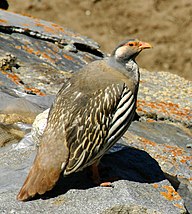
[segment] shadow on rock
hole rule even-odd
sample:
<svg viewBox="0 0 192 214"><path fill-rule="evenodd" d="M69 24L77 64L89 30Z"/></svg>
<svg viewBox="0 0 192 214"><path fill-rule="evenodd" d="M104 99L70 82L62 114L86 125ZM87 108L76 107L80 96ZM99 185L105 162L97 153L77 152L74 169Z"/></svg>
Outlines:
<svg viewBox="0 0 192 214"><path fill-rule="evenodd" d="M126 180L143 183L153 183L161 181L165 179L164 173L163 172L155 159L152 158L149 154L144 151L129 147L124 147L122 150L105 155L102 159L99 168L102 181L111 181L111 179L116 180ZM60 178L56 185L53 189L42 196L35 197L35 199L39 198L44 199L52 198L56 197L65 193L71 189L87 189L95 187L95 186L92 182L90 174L87 168L81 172L75 173L71 175L65 177L61 174Z"/></svg>
<svg viewBox="0 0 192 214"><path fill-rule="evenodd" d="M153 183L161 181L165 179L164 173L161 169L157 161L150 156L147 152L130 147L124 147L123 149L117 152L111 153L113 154L108 154L104 156L101 163L101 167L106 167L110 170L106 170L108 171L108 176L111 177L116 176L114 177L119 177L119 179L121 179L138 182L143 183ZM101 170L101 174L102 176L102 172Z"/></svg>

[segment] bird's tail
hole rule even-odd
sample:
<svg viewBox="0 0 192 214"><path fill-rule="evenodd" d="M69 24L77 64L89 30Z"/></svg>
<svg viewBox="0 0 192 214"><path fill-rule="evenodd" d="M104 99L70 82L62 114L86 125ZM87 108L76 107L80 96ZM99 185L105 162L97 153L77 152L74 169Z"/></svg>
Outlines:
<svg viewBox="0 0 192 214"><path fill-rule="evenodd" d="M58 180L61 172L65 169L69 155L69 151L66 145L65 130L58 128L54 126L53 127L48 124L46 129L41 139L40 145L35 159L32 167L20 191L17 196L17 200L24 201L29 200L37 194L41 195L50 190L51 190ZM57 130L58 134L54 131ZM65 126L60 126L63 127Z"/></svg>
<svg viewBox="0 0 192 214"><path fill-rule="evenodd" d="M56 183L59 178L61 171L61 167L55 166L51 164L53 166L49 166L51 165L47 163L42 166L41 161L37 160L39 159L38 156L37 156L31 169L19 193L17 196L17 200L24 201L28 200L35 196L37 194L43 195L45 192L51 190Z"/></svg>

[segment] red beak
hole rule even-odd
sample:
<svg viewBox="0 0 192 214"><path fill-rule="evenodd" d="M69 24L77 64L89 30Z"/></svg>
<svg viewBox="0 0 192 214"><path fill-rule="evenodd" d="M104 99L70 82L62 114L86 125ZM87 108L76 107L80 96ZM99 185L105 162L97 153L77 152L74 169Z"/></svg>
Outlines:
<svg viewBox="0 0 192 214"><path fill-rule="evenodd" d="M139 45L140 49L141 49L144 50L142 49L152 48L152 44L151 46L150 44L145 42L139 41Z"/></svg>

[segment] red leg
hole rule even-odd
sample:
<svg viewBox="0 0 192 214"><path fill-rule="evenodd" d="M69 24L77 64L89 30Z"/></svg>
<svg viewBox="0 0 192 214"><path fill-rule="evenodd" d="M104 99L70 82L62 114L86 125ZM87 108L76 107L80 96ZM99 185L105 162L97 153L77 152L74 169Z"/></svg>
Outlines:
<svg viewBox="0 0 192 214"><path fill-rule="evenodd" d="M99 185L102 187L110 187L112 186L111 182L101 182L100 175L99 176L98 162L97 162L92 165L91 166L92 175L92 179L94 183L94 184Z"/></svg>
<svg viewBox="0 0 192 214"><path fill-rule="evenodd" d="M99 173L98 164L99 163L93 163L95 164L91 165L92 177L92 181L93 179L94 184L99 185L101 182Z"/></svg>

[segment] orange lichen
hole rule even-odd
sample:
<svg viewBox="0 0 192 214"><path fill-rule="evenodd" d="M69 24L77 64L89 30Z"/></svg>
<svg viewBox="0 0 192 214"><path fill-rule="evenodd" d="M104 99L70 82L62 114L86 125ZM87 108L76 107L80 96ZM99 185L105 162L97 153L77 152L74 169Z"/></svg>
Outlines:
<svg viewBox="0 0 192 214"><path fill-rule="evenodd" d="M21 46L15 46L16 49L21 49Z"/></svg>
<svg viewBox="0 0 192 214"><path fill-rule="evenodd" d="M165 157L165 156L159 154L155 154L154 157L157 161L157 159L160 160L160 159L163 160L167 160Z"/></svg>
<svg viewBox="0 0 192 214"><path fill-rule="evenodd" d="M137 105L137 110L142 112L146 111L143 108L148 106L149 107L158 111L163 112L169 115L173 115L178 118L183 117L183 116L187 118L188 119L192 119L192 116L190 114L190 110L186 108L180 108L178 104L173 103L169 102L161 102L163 101L157 102L150 102L143 100L138 100Z"/></svg>
<svg viewBox="0 0 192 214"><path fill-rule="evenodd" d="M22 45L22 48L26 51L31 54L35 54L35 50L33 48Z"/></svg>
<svg viewBox="0 0 192 214"><path fill-rule="evenodd" d="M156 121L150 118L149 119L148 117L147 122L151 123L149 122L153 122Z"/></svg>
<svg viewBox="0 0 192 214"><path fill-rule="evenodd" d="M156 146L156 143L147 139L143 137L140 137L141 142L142 142L149 145L154 146Z"/></svg>
<svg viewBox="0 0 192 214"><path fill-rule="evenodd" d="M43 24L38 21L36 21L35 24L37 27L44 27L44 24Z"/></svg>
<svg viewBox="0 0 192 214"><path fill-rule="evenodd" d="M163 188L164 188L168 191L166 192L160 192L162 196L163 195L167 200L171 201L176 200L181 200L181 198L179 194L175 191L173 187L169 186L163 186Z"/></svg>
<svg viewBox="0 0 192 214"><path fill-rule="evenodd" d="M53 33L54 34L58 32L54 31L56 30L52 28L47 26L43 26L44 31L49 33Z"/></svg>
<svg viewBox="0 0 192 214"><path fill-rule="evenodd" d="M2 74L4 74L15 83L18 84L20 84L22 82L20 78L16 75L13 73L8 73L4 71L2 71Z"/></svg>
<svg viewBox="0 0 192 214"><path fill-rule="evenodd" d="M30 25L26 23L25 23L21 25L28 27L30 26Z"/></svg>
<svg viewBox="0 0 192 214"><path fill-rule="evenodd" d="M40 96L45 96L46 94L42 92L38 89L34 88L25 87L25 91L29 93L29 92L32 93L36 94Z"/></svg>
<svg viewBox="0 0 192 214"><path fill-rule="evenodd" d="M64 28L63 28L60 26L54 23L50 24L56 29L62 32L65 32Z"/></svg>
<svg viewBox="0 0 192 214"><path fill-rule="evenodd" d="M40 96L45 96L46 94L42 92L38 89L34 88L30 88L26 86L24 86L24 83L22 81L16 74L12 73L8 73L5 71L1 70L2 74L6 75L8 78L16 84L19 85L23 85L26 92L28 92L39 95Z"/></svg>
<svg viewBox="0 0 192 214"><path fill-rule="evenodd" d="M142 111L142 108L139 106L137 106L137 111Z"/></svg>
<svg viewBox="0 0 192 214"><path fill-rule="evenodd" d="M41 53L41 56L49 61L53 63L55 62L49 55L45 53Z"/></svg>
<svg viewBox="0 0 192 214"><path fill-rule="evenodd" d="M59 51L59 50L58 46L54 45L52 48L55 53L58 53Z"/></svg>
<svg viewBox="0 0 192 214"><path fill-rule="evenodd" d="M48 46L46 50L46 53L53 54L53 55L57 54L58 51L59 53L59 49L57 49L57 47L51 43L48 43L47 46ZM56 56L55 58L57 58ZM49 49L49 47L50 47L50 48Z"/></svg>
<svg viewBox="0 0 192 214"><path fill-rule="evenodd" d="M24 28L25 31L29 31L31 29L27 28ZM23 23L23 25L24 25L24 24Z"/></svg>
<svg viewBox="0 0 192 214"><path fill-rule="evenodd" d="M39 51L35 51L35 55L40 56L41 54L41 52Z"/></svg>
<svg viewBox="0 0 192 214"><path fill-rule="evenodd" d="M41 23L39 20L35 20L35 24L38 28L39 27L43 28L44 32L53 33L54 34L58 34L58 32L55 32L57 31L53 28Z"/></svg>
<svg viewBox="0 0 192 214"><path fill-rule="evenodd" d="M3 23L7 23L7 21L3 19L0 19L0 22Z"/></svg>
<svg viewBox="0 0 192 214"><path fill-rule="evenodd" d="M174 204L175 206L181 209L183 208L183 206L179 204L175 203L177 204Z"/></svg>
<svg viewBox="0 0 192 214"><path fill-rule="evenodd" d="M182 156L182 159L179 161L182 163L186 163L187 161L192 159L192 157L186 156Z"/></svg>
<svg viewBox="0 0 192 214"><path fill-rule="evenodd" d="M175 157L183 155L184 150L176 146L165 145L165 152L167 152L167 151L173 155Z"/></svg>
<svg viewBox="0 0 192 214"><path fill-rule="evenodd" d="M22 45L22 49L29 53L29 54L33 54L37 56L40 56L45 59L52 63L55 63L54 59L53 59L46 53L34 50L33 48L29 47L26 45ZM47 52L54 54L56 53L52 51L53 50L47 49Z"/></svg>
<svg viewBox="0 0 192 214"><path fill-rule="evenodd" d="M63 55L64 57L69 60L74 60L71 56L64 54Z"/></svg>
<svg viewBox="0 0 192 214"><path fill-rule="evenodd" d="M153 185L154 188L158 188L160 186L156 183L154 184Z"/></svg>

